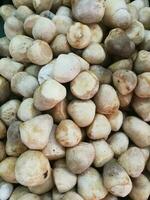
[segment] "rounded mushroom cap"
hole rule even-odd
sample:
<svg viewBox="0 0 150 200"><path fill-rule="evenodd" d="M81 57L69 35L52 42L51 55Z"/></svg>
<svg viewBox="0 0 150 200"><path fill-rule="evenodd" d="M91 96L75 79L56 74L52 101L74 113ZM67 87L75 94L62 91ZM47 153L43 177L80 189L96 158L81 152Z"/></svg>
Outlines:
<svg viewBox="0 0 150 200"><path fill-rule="evenodd" d="M23 25L22 21L21 21L14 16L11 16L7 18L4 25L4 30L5 34L7 37L7 38L11 40L14 36L19 35L23 35L24 31L23 29Z"/></svg>
<svg viewBox="0 0 150 200"><path fill-rule="evenodd" d="M83 142L81 142L81 143L74 147L70 148L69 147L66 151L66 162L67 166L71 172L76 173L74 174L79 174L83 172L91 165L94 160L95 156L95 151L93 145L89 143Z"/></svg>
<svg viewBox="0 0 150 200"><path fill-rule="evenodd" d="M40 115L33 118L20 124L19 130L20 128L20 134L22 142L29 148L31 149L35 149L40 150L44 148L47 144L49 139L49 136L52 129L53 123L53 119L50 115L46 114L42 114L44 115ZM42 124L40 123L42 120Z"/></svg>
<svg viewBox="0 0 150 200"><path fill-rule="evenodd" d="M131 191L132 187L132 183L130 178L127 173L123 168L117 161L113 159L104 165L103 174L103 178L104 184L107 190L112 194L116 196L123 197L127 196Z"/></svg>
<svg viewBox="0 0 150 200"><path fill-rule="evenodd" d="M128 148L129 142L129 140L125 133L121 132L118 132L116 133L109 138L108 141L109 144L116 156L118 156L125 152Z"/></svg>
<svg viewBox="0 0 150 200"><path fill-rule="evenodd" d="M95 169L91 167L90 166L87 170L78 176L77 190L80 195L85 199L100 199L104 198L107 194L107 191L104 185L103 184L102 178L99 172Z"/></svg>
<svg viewBox="0 0 150 200"><path fill-rule="evenodd" d="M15 173L17 181L21 184L27 186L35 186L39 185L43 183L49 178L51 171L50 165L48 160L42 153L38 151L34 151L28 150L20 156L17 160L15 168ZM33 167L34 165L34 169L33 171Z"/></svg>
<svg viewBox="0 0 150 200"><path fill-rule="evenodd" d="M36 21L32 29L32 34L35 39L38 39L46 41L48 43L50 43L52 41L56 34L56 27L54 23L49 19L44 17L39 17Z"/></svg>
<svg viewBox="0 0 150 200"><path fill-rule="evenodd" d="M105 9L104 0L73 0L72 2L71 0L72 6L72 11L73 15L77 20L81 21L81 22L86 24L97 23L101 21L104 15Z"/></svg>
<svg viewBox="0 0 150 200"><path fill-rule="evenodd" d="M82 134L80 129L72 120L68 119L64 120L62 120L59 124L56 130L56 138L57 140L62 146L67 147L71 147L75 146L80 142L82 138Z"/></svg>
<svg viewBox="0 0 150 200"><path fill-rule="evenodd" d="M54 69L53 73L54 79L61 83L64 83L72 81L80 72L81 68L80 67L80 60L76 57L72 55L68 54L67 55L63 54L62 54L58 56L54 65Z"/></svg>
<svg viewBox="0 0 150 200"><path fill-rule="evenodd" d="M71 91L73 94L75 96L80 99L85 100L87 100L91 98L97 93L99 86L99 82L97 77L90 71L84 71L82 72L76 76L74 80L72 81L70 85Z"/></svg>
<svg viewBox="0 0 150 200"><path fill-rule="evenodd" d="M82 49L88 46L91 41L91 33L90 28L86 25L83 24L79 22L77 22L71 26L67 34L67 39L70 45L74 48L78 49Z"/></svg>
<svg viewBox="0 0 150 200"><path fill-rule="evenodd" d="M142 172L144 170L145 164L145 159L143 154L140 148L134 147L130 147L128 150L121 154L118 160L118 161L123 168L124 166L124 168L131 177L135 178L139 176Z"/></svg>
<svg viewBox="0 0 150 200"><path fill-rule="evenodd" d="M100 64L105 60L106 56L105 52L103 48L100 44L94 42L89 45L89 46L84 49L82 55L85 60L91 64Z"/></svg>
<svg viewBox="0 0 150 200"><path fill-rule="evenodd" d="M138 76L138 80L137 85L135 89L135 93L138 97L143 98L149 98L150 96L150 72L146 72L144 73L143 73L139 75Z"/></svg>
<svg viewBox="0 0 150 200"><path fill-rule="evenodd" d="M129 94L130 93L135 89L137 82L137 77L135 73L129 70L121 69L113 73L113 83L116 88L119 92L120 94L125 95Z"/></svg>
<svg viewBox="0 0 150 200"><path fill-rule="evenodd" d="M96 107L97 105L97 112L101 114L111 114L115 112L119 109L120 103L116 92L114 88L110 85L106 84L102 84L99 89L95 97L94 96Z"/></svg>
<svg viewBox="0 0 150 200"><path fill-rule="evenodd" d="M91 124L95 116L96 107L93 101L91 100L84 101L80 100L74 100L69 103L67 108L68 112L68 113L74 121L79 127L85 127Z"/></svg>
<svg viewBox="0 0 150 200"><path fill-rule="evenodd" d="M24 29L27 35L31 36L32 38L32 29L36 22L40 17L39 15L33 14L29 16L25 19L24 24Z"/></svg>
<svg viewBox="0 0 150 200"><path fill-rule="evenodd" d="M38 65L44 65L48 63L52 60L53 56L53 53L50 46L45 41L39 40L35 40L31 46L29 48L27 52L27 56L30 61L31 62Z"/></svg>
<svg viewBox="0 0 150 200"><path fill-rule="evenodd" d="M29 48L30 47L31 47L33 43L33 39L27 36L23 35L18 35L14 37L13 38L10 42L9 49L11 55L15 60L19 62L28 63L30 62L27 56L27 52Z"/></svg>

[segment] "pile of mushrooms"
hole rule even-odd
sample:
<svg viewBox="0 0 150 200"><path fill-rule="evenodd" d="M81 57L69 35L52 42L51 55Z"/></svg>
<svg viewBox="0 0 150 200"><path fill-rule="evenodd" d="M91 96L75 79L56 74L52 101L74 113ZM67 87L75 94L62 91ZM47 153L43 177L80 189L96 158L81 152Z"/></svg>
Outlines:
<svg viewBox="0 0 150 200"><path fill-rule="evenodd" d="M150 9L148 0L16 0L12 0L13 5L8 4L0 6L0 15L4 21L4 27L5 37L0 38L0 163L0 200L117 200L121 199L132 200L148 200L150 195Z"/></svg>

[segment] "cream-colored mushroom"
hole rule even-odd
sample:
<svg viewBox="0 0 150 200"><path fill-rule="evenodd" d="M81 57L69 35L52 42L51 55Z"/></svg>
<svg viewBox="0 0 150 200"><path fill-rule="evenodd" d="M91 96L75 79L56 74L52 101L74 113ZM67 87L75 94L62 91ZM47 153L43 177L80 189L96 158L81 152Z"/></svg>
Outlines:
<svg viewBox="0 0 150 200"><path fill-rule="evenodd" d="M22 5L18 7L14 14L16 17L17 18L23 22L24 22L27 17L33 14L33 11L28 7L24 5Z"/></svg>
<svg viewBox="0 0 150 200"><path fill-rule="evenodd" d="M37 109L41 111L48 110L56 106L56 104L62 101L66 96L66 88L62 85L56 81L52 79L48 79L48 80L42 83L36 90L33 97L34 101L34 105Z"/></svg>
<svg viewBox="0 0 150 200"><path fill-rule="evenodd" d="M94 97L94 96L97 92L99 88L99 82L97 77L92 72L88 71L84 71L77 75L76 78L71 82L70 87L71 91L73 94L75 96L80 99L85 100L87 100L93 97Z"/></svg>
<svg viewBox="0 0 150 200"><path fill-rule="evenodd" d="M144 37L144 28L143 24L136 20L135 19L132 23L125 32L126 32L127 36L137 45L141 43L143 41Z"/></svg>
<svg viewBox="0 0 150 200"><path fill-rule="evenodd" d="M52 50L55 56L57 56L61 54L66 54L70 52L71 50L68 42L67 39L66 35L62 34L58 34L52 42L51 45Z"/></svg>
<svg viewBox="0 0 150 200"><path fill-rule="evenodd" d="M72 18L72 13L70 8L66 6L63 6L63 5L59 7L56 13L56 15L64 16L68 16L68 17ZM67 0L69 1L71 0Z"/></svg>
<svg viewBox="0 0 150 200"><path fill-rule="evenodd" d="M117 111L118 110L120 105L118 97L116 92L114 88L110 85L106 84L102 84L99 89L95 97L95 103L97 107L97 112L101 114L111 114Z"/></svg>
<svg viewBox="0 0 150 200"><path fill-rule="evenodd" d="M77 180L77 176L71 172L66 168L54 168L53 170L53 174L54 180L57 190L61 193L67 192L68 191L72 189L76 184Z"/></svg>
<svg viewBox="0 0 150 200"><path fill-rule="evenodd" d="M19 127L21 122L19 121L15 121L11 123L7 131L7 135L6 148L6 152L8 156L12 156L17 157L19 156L27 150L27 148L22 142L20 136Z"/></svg>
<svg viewBox="0 0 150 200"><path fill-rule="evenodd" d="M86 47L90 44L92 36L90 29L88 26L78 22L77 22L71 26L67 34L67 39L70 45L74 48L78 49L82 49Z"/></svg>
<svg viewBox="0 0 150 200"><path fill-rule="evenodd" d="M132 106L134 110L144 121L149 122L150 120L150 98L140 98L136 96L135 95L132 102Z"/></svg>
<svg viewBox="0 0 150 200"><path fill-rule="evenodd" d="M114 154L113 150L111 148L108 143L105 140L101 139L103 140L98 140L91 143L93 144L95 151L94 167L95 166L97 168L104 166L105 164L113 158Z"/></svg>
<svg viewBox="0 0 150 200"><path fill-rule="evenodd" d="M35 117L25 122L21 123L19 128L20 132L21 139L22 141L28 148L33 149L42 149L47 145L49 138L50 133L52 129L53 124L53 120L51 116L47 114L43 114Z"/></svg>
<svg viewBox="0 0 150 200"><path fill-rule="evenodd" d="M138 74L145 72L150 72L150 67L149 63L150 57L150 52L145 50L140 50L142 51L139 51L136 59L134 65L134 71Z"/></svg>
<svg viewBox="0 0 150 200"><path fill-rule="evenodd" d="M80 72L80 60L76 57L70 54L62 54L58 56L54 65L54 72L53 70L54 79L61 83L64 83L72 81Z"/></svg>
<svg viewBox="0 0 150 200"><path fill-rule="evenodd" d="M80 63L81 72L82 71L89 70L90 66L90 64L84 59L80 56L76 54L71 52L71 53L68 54L74 56L79 59Z"/></svg>
<svg viewBox="0 0 150 200"><path fill-rule="evenodd" d="M116 28L117 27L124 29L128 28L130 26L131 22L131 16L129 12L126 4L124 0L119 0L121 1L115 0L106 0L105 5L106 9L105 10L104 19L103 17L104 22L107 26Z"/></svg>
<svg viewBox="0 0 150 200"><path fill-rule="evenodd" d="M129 143L129 140L125 133L121 132L118 132L114 134L108 139L108 142L116 157L117 157L123 153L127 151Z"/></svg>
<svg viewBox="0 0 150 200"><path fill-rule="evenodd" d="M19 108L20 104L20 101L16 99L11 99L13 100L10 100L3 104L0 108L0 117L3 121L5 124L9 126L11 123L17 119L17 112Z"/></svg>
<svg viewBox="0 0 150 200"><path fill-rule="evenodd" d="M48 43L50 43L54 38L56 34L56 27L54 23L49 19L44 17L39 17L36 21L32 29L32 34L35 39L38 39L46 41Z"/></svg>
<svg viewBox="0 0 150 200"><path fill-rule="evenodd" d="M54 15L52 18L52 20L54 23L56 27L56 30L57 34L64 34L64 35L68 33L69 30L73 23L72 18L71 18L67 16Z"/></svg>
<svg viewBox="0 0 150 200"><path fill-rule="evenodd" d="M15 169L17 158L15 157L8 157L6 158L2 161L0 163L0 175L3 180L10 183L17 183L15 175Z"/></svg>
<svg viewBox="0 0 150 200"><path fill-rule="evenodd" d="M36 194L40 195L49 191L53 188L54 184L52 174L51 174L47 180L42 184L35 186L31 186L30 185L29 190L35 194Z"/></svg>
<svg viewBox="0 0 150 200"><path fill-rule="evenodd" d="M20 156L17 160L15 168L15 176L18 182L22 185L28 186L28 187L32 186L36 186L42 184L48 179L51 174L51 168L48 159L39 151L34 151L28 150ZM34 166L34 171L33 169Z"/></svg>
<svg viewBox="0 0 150 200"><path fill-rule="evenodd" d="M130 194L128 195L134 200L148 200L150 193L150 182L149 180L145 175L141 174L140 176L134 179L133 180L133 187Z"/></svg>
<svg viewBox="0 0 150 200"><path fill-rule="evenodd" d="M24 27L25 33L31 37L32 37L32 31L33 27L38 19L40 18L40 16L35 14L33 14L29 16L25 19L24 23Z"/></svg>
<svg viewBox="0 0 150 200"><path fill-rule="evenodd" d="M123 124L123 128L125 132L128 136L137 146L142 147L146 147L150 145L150 125L142 120L134 116L128 116L130 117L126 117Z"/></svg>
<svg viewBox="0 0 150 200"><path fill-rule="evenodd" d="M5 22L6 19L14 14L16 9L15 9L13 5L9 4L3 4L5 5L1 5L0 10L0 15L3 19Z"/></svg>
<svg viewBox="0 0 150 200"><path fill-rule="evenodd" d="M49 136L49 139L47 144L43 150L42 151L45 156L50 160L57 160L62 158L65 157L65 148L58 143L55 136L56 134L56 130L57 126L55 125L53 125L53 127Z"/></svg>
<svg viewBox="0 0 150 200"><path fill-rule="evenodd" d="M9 58L4 58L0 59L0 73L2 76L10 81L15 74L21 71L23 71L24 65Z"/></svg>
<svg viewBox="0 0 150 200"><path fill-rule="evenodd" d="M139 16L137 8L133 5L129 3L128 5L127 3L128 12L130 13L132 20L133 23L135 21L133 20L138 20Z"/></svg>
<svg viewBox="0 0 150 200"><path fill-rule="evenodd" d="M122 69L123 70L117 70L117 71L113 73L113 83L116 88L119 92L120 94L125 95L129 94L130 93L135 89L137 82L137 78L135 73L131 71Z"/></svg>
<svg viewBox="0 0 150 200"><path fill-rule="evenodd" d="M89 126L92 122L95 116L95 113L96 107L93 101L91 100L84 101L80 100L74 100L69 103L67 108L68 112L68 113L74 121L79 127L84 127Z"/></svg>
<svg viewBox="0 0 150 200"><path fill-rule="evenodd" d="M67 107L67 103L68 103L66 99L63 100L56 105L55 107L50 110L50 114L51 114L53 118L56 123L60 123L61 121L66 119L68 118Z"/></svg>
<svg viewBox="0 0 150 200"><path fill-rule="evenodd" d="M143 98L149 98L150 96L150 72L146 72L144 73L143 73L139 75L138 76L138 81L137 85L135 89L135 93L138 97Z"/></svg>
<svg viewBox="0 0 150 200"><path fill-rule="evenodd" d="M17 61L19 62L28 63L30 62L27 56L27 52L30 47L31 47L33 43L33 39L24 35L18 35L14 37L13 38L10 42L9 49L9 50L12 57L13 58Z"/></svg>
<svg viewBox="0 0 150 200"><path fill-rule="evenodd" d="M113 131L117 131L121 128L123 121L123 113L119 110L110 115L107 115L107 117L109 121L111 126L111 130Z"/></svg>
<svg viewBox="0 0 150 200"><path fill-rule="evenodd" d="M72 120L68 119L64 120L62 120L59 124L56 130L56 133L55 133L57 141L63 146L66 147L71 147L75 146L80 142L82 138L82 134L80 129Z"/></svg>
<svg viewBox="0 0 150 200"><path fill-rule="evenodd" d="M113 159L104 165L103 174L103 178L104 184L107 190L112 194L119 197L123 197L127 196L130 192L132 188L132 183L130 178L127 173L124 169L117 161Z"/></svg>
<svg viewBox="0 0 150 200"><path fill-rule="evenodd" d="M99 172L95 169L91 167L90 167L83 173L78 176L77 190L78 192L84 199L89 200L95 199L96 200L104 198L107 194L107 191L104 185L103 184L102 178Z"/></svg>
<svg viewBox="0 0 150 200"><path fill-rule="evenodd" d="M52 60L53 56L53 53L50 46L45 41L39 40L35 40L32 44L28 49L27 52L27 56L30 61L31 62L38 65L44 65L48 63Z"/></svg>
<svg viewBox="0 0 150 200"><path fill-rule="evenodd" d="M87 129L87 136L91 139L95 140L100 139L107 139L109 134L110 134L111 130L111 126L108 120L104 115L100 114L96 114L96 115L92 123Z"/></svg>
<svg viewBox="0 0 150 200"><path fill-rule="evenodd" d="M85 60L91 64L100 64L104 61L106 57L105 52L103 48L100 44L94 42L92 43L87 47L83 50L82 56Z"/></svg>
<svg viewBox="0 0 150 200"><path fill-rule="evenodd" d="M89 26L89 27L91 31L92 36L91 41L92 42L101 43L103 38L103 30L99 24L92 24L90 25Z"/></svg>
<svg viewBox="0 0 150 200"><path fill-rule="evenodd" d="M11 82L11 90L15 93L20 95L24 97L32 97L35 90L38 86L38 82L36 78L35 77L30 75L26 72L19 72L17 73L12 77Z"/></svg>
<svg viewBox="0 0 150 200"><path fill-rule="evenodd" d="M89 166L93 163L95 156L95 150L92 144L85 142L81 142L81 143L74 147L70 148L69 147L66 151L66 162L67 166L72 173L76 174L80 174L85 171L85 170L89 168Z"/></svg>
<svg viewBox="0 0 150 200"><path fill-rule="evenodd" d="M33 98L28 98L24 100L23 100L20 105L18 110L17 115L20 120L25 121L29 120L40 114L40 111L39 111L34 107L33 102Z"/></svg>
<svg viewBox="0 0 150 200"><path fill-rule="evenodd" d="M130 93L126 95L123 95L118 92L117 93L119 100L121 109L122 108L127 108L130 104L132 99L133 93Z"/></svg>
<svg viewBox="0 0 150 200"><path fill-rule="evenodd" d="M56 60L57 59L53 59L51 62L41 68L38 74L38 81L40 85L45 81L49 79L50 78L54 79L52 78L54 78L54 73L53 75L54 71L54 68Z"/></svg>
<svg viewBox="0 0 150 200"><path fill-rule="evenodd" d="M144 169L145 165L145 159L143 154L140 148L134 147L130 147L128 150L123 153L122 153L118 159L119 164L127 171L128 175L134 178L139 177L137 176L141 176L140 175Z"/></svg>

